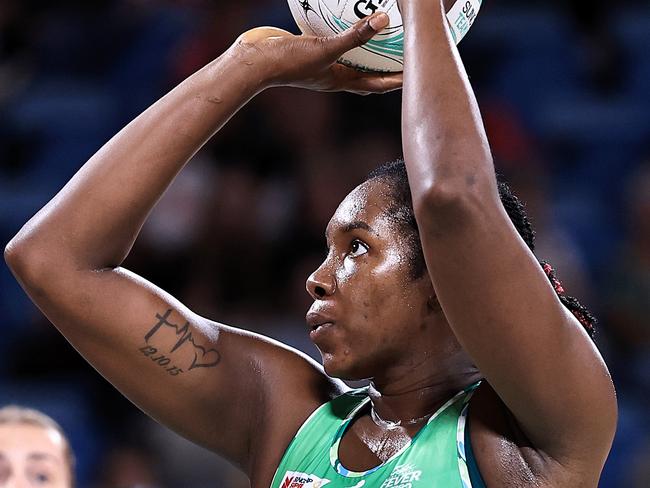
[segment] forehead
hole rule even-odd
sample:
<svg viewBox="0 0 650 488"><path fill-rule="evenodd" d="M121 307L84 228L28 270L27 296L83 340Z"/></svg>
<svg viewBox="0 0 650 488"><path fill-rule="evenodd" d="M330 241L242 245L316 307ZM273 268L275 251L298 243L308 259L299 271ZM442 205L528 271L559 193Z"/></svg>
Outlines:
<svg viewBox="0 0 650 488"><path fill-rule="evenodd" d="M46 454L63 462L64 456L64 441L60 434L56 430L28 424L4 424L0 426L0 454L16 454L29 455L36 452Z"/></svg>
<svg viewBox="0 0 650 488"><path fill-rule="evenodd" d="M380 231L382 227L392 224L392 220L388 218L387 211L392 198L390 187L380 180L375 179L363 183L350 192L340 204L327 226L326 235L330 235L335 232L347 229L352 225L364 223L376 232Z"/></svg>

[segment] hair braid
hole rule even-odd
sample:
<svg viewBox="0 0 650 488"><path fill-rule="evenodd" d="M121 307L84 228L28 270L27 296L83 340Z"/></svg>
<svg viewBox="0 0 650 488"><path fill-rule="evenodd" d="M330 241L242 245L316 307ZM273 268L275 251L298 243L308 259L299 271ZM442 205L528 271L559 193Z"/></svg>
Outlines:
<svg viewBox="0 0 650 488"><path fill-rule="evenodd" d="M554 288L561 302L567 307L583 326L587 332L589 336L593 338L595 334L595 327L597 320L590 311L579 302L577 298L566 294L560 281L556 276L554 268L547 262L543 260L540 263Z"/></svg>
<svg viewBox="0 0 650 488"><path fill-rule="evenodd" d="M510 219L520 235L532 252L535 252L535 232L530 221L525 211L525 206L518 197L514 194L509 186L504 181L498 181L498 187L499 197Z"/></svg>

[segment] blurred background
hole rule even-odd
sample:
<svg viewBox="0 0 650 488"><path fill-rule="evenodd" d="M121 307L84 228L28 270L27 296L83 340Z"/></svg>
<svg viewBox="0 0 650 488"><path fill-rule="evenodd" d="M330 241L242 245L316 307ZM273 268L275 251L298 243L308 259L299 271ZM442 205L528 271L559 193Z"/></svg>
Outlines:
<svg viewBox="0 0 650 488"><path fill-rule="evenodd" d="M600 487L650 487L650 170L650 1L487 1L474 27L460 47L485 119L498 170L526 203L538 233L538 256L554 264L569 293L579 297L601 319L597 342L612 372L619 394L620 419L617 436ZM324 227L340 200L377 164L400 157L400 93L365 98L276 88L256 97L182 172L152 214L125 265L172 293L201 315L278 338L319 358L304 331L304 314L310 302L303 283L324 255ZM174 85L219 54L245 29L261 24L296 30L284 0L102 0L0 0L0 242L4 245L111 135ZM69 434L77 456L79 487L135 486L168 487L246 487L247 481L224 462L157 425L131 406L75 352L30 302L2 262L0 272L0 404L15 403L37 407L56 418Z"/></svg>

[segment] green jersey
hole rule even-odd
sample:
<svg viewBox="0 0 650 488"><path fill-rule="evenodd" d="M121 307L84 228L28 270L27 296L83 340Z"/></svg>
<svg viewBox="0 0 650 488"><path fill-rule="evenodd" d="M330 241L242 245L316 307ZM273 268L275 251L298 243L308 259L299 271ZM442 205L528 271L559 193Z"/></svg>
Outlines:
<svg viewBox="0 0 650 488"><path fill-rule="evenodd" d="M407 445L385 462L374 468L364 472L356 472L346 469L341 463L338 457L339 444L348 426L370 401L366 389L350 391L319 407L305 422L295 436L285 453L272 481L271 488L319 488L325 485L330 488L484 488L469 445L469 431L466 427L468 403L478 383L458 393L441 407Z"/></svg>

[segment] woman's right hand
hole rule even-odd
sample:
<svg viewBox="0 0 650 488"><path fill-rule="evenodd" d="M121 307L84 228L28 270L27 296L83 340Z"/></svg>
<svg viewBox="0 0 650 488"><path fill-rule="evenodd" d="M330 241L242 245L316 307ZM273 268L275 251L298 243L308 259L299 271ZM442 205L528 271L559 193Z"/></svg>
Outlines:
<svg viewBox="0 0 650 488"><path fill-rule="evenodd" d="M384 13L377 13L359 21L347 30L334 36L320 37L293 34L281 29L270 27L261 27L249 30L240 36L232 47L237 56L242 57L245 65L258 70L262 87L281 86L294 86L319 91L346 91L359 94L382 93L402 88L402 73L376 73L364 72L343 65L337 62L341 55L353 48L363 45L388 24L388 16Z"/></svg>

